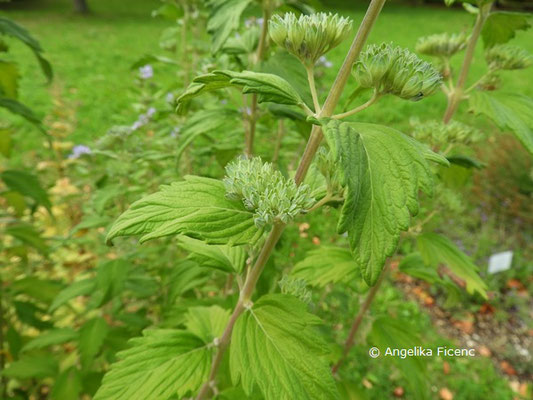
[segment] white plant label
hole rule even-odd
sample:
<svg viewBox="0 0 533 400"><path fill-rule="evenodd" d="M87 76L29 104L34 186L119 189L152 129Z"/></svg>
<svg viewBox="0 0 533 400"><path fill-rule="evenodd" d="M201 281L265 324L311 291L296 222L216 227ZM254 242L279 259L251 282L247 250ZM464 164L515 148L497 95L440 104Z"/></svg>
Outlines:
<svg viewBox="0 0 533 400"><path fill-rule="evenodd" d="M490 257L489 262L488 273L493 274L510 269L512 263L513 253L512 251L507 251L494 254Z"/></svg>

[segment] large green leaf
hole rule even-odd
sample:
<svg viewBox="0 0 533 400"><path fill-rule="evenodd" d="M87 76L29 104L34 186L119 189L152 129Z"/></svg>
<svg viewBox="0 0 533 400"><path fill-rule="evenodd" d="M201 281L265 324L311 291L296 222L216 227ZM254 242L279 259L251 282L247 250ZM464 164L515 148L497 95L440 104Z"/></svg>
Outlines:
<svg viewBox="0 0 533 400"><path fill-rule="evenodd" d="M273 74L248 71L237 72L226 70L218 70L208 74L196 77L193 82L181 96L176 100L179 113L191 99L207 92L233 86L241 89L244 94L252 93L258 95L258 103L270 102L287 105L298 105L303 104L303 101L298 93L289 82L282 78Z"/></svg>
<svg viewBox="0 0 533 400"><path fill-rule="evenodd" d="M305 279L308 284L319 287L323 287L330 283L335 283L339 282L348 283L355 281L360 275L358 264L354 260L350 250L342 248L324 246L319 249L310 251L307 255L305 259L297 263L292 270L291 275L297 278Z"/></svg>
<svg viewBox="0 0 533 400"><path fill-rule="evenodd" d="M472 111L477 114L483 114L491 119L503 130L509 129L532 155L533 153L533 99L520 94L499 92L495 93L476 91L469 96L469 105Z"/></svg>
<svg viewBox="0 0 533 400"><path fill-rule="evenodd" d="M528 20L531 16L525 13L511 12L495 12L490 14L484 25L482 32L483 41L486 48L499 44L505 43L515 37L517 30L528 30L531 26Z"/></svg>
<svg viewBox="0 0 533 400"><path fill-rule="evenodd" d="M107 236L107 242L119 236L141 235L141 243L151 239L172 235L181 234L200 239L212 244L228 244L232 245L253 243L260 237L262 232L255 227L252 213L246 210L242 202L226 199L224 184L218 180L194 176L187 176L184 181L177 182L167 186L163 186L160 191L146 197L132 204L130 208L118 218L111 228Z"/></svg>
<svg viewBox="0 0 533 400"><path fill-rule="evenodd" d="M198 263L200 266L218 269L225 272L234 273L234 272L241 273L244 268L246 262L247 254L243 246L213 245L206 244L205 242L184 236L179 239L179 246L190 253L188 258Z"/></svg>
<svg viewBox="0 0 533 400"><path fill-rule="evenodd" d="M212 52L214 53L219 50L234 30L238 28L241 16L244 11L251 2L253 0L211 0L208 2L209 16L207 24L207 30L212 36Z"/></svg>
<svg viewBox="0 0 533 400"><path fill-rule="evenodd" d="M465 281L467 291L471 294L477 292L485 298L487 298L487 287L481 278L478 273L478 268L466 254L464 253L447 238L434 233L425 233L417 236L417 245L424 261L428 265L435 267L439 264L444 264L456 275L460 278Z"/></svg>
<svg viewBox="0 0 533 400"><path fill-rule="evenodd" d="M410 215L418 213L418 194L420 190L432 195L433 185L432 174L426 159L436 161L446 165L446 160L400 132L384 126L362 123L345 123L332 119L323 119L323 130L328 143L338 161L345 189L345 200L337 228L339 233L348 232L349 241L355 260L361 268L363 277L368 284L373 285L377 281L387 257L393 255L399 240L401 231L409 229Z"/></svg>
<svg viewBox="0 0 533 400"><path fill-rule="evenodd" d="M254 386L258 386L266 400L319 399L337 399L338 395L328 364L320 357L328 352L328 348L313 327L321 322L318 318L307 312L306 305L292 296L277 294L264 296L260 299L238 319L233 331L230 349L230 370L234 384L240 382L247 395L253 392Z"/></svg>
<svg viewBox="0 0 533 400"><path fill-rule="evenodd" d="M185 317L185 324L187 331L194 334L200 338L206 343L211 343L216 338L221 336L226 326L230 316L230 312L216 305L215 306L207 307L200 306L196 307L191 307L188 311Z"/></svg>
<svg viewBox="0 0 533 400"><path fill-rule="evenodd" d="M43 51L38 41L30 35L26 29L5 17L0 16L0 33L16 38L22 42L31 49L36 57L43 72L50 82L53 76L52 68L49 63L42 55Z"/></svg>
<svg viewBox="0 0 533 400"><path fill-rule="evenodd" d="M104 378L101 386L95 396L93 400L166 400L176 396L183 398L189 393L194 393L207 378L210 367L213 348L209 346L197 336L182 330L167 330L161 329L144 331L143 336L130 341L133 347L118 354L120 361L114 364Z"/></svg>

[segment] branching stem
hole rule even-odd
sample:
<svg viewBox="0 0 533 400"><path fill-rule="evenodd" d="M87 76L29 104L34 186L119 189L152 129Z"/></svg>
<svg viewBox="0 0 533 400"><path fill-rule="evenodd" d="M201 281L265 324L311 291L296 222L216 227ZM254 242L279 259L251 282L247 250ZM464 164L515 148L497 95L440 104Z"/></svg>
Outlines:
<svg viewBox="0 0 533 400"><path fill-rule="evenodd" d="M238 318L244 311L246 306L250 304L252 295L258 280L268 260L284 230L286 225L282 223L274 224L255 262L248 275L241 291L239 300L219 341L217 352L213 360L208 380L201 388L195 400L203 400L213 385L225 352L229 344L234 326ZM372 0L340 70L321 111L320 116L328 117L332 115L348 79L351 67L358 57L379 14L386 0ZM295 182L299 185L303 181L322 138L322 133L320 127L314 125L305 150L300 161L295 177Z"/></svg>
<svg viewBox="0 0 533 400"><path fill-rule="evenodd" d="M356 334L361 324L363 318L372 303L374 298L380 287L385 277L386 273L388 269L388 264L386 264L382 271L378 280L374 286L370 290L353 322L347 338L344 345L343 353L341 357L338 361L332 368L332 373L335 374L338 370L346 358L354 344Z"/></svg>
<svg viewBox="0 0 533 400"><path fill-rule="evenodd" d="M375 90L371 98L365 103L349 111L339 114L334 115L333 118L340 119L342 119L353 115L369 107L375 103L382 95L378 94Z"/></svg>
<svg viewBox="0 0 533 400"><path fill-rule="evenodd" d="M306 66L306 69L309 86L313 101L314 108L315 110L315 114L319 114L321 110L321 106L319 102L317 90L315 82L314 73L314 67L312 66Z"/></svg>
<svg viewBox="0 0 533 400"><path fill-rule="evenodd" d="M474 55L475 49L483 27L490 13L492 2L480 7L472 33L468 42L463 62L456 86L452 90L448 98L448 105L443 118L443 123L448 124L457 110L458 106L462 99L464 88L472 62Z"/></svg>

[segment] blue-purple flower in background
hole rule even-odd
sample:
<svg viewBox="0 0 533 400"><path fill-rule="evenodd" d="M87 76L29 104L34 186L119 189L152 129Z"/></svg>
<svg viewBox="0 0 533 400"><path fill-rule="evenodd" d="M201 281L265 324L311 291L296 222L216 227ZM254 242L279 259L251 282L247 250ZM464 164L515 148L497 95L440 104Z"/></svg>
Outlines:
<svg viewBox="0 0 533 400"><path fill-rule="evenodd" d="M139 75L141 79L149 79L153 77L153 69L151 65L148 64L139 68Z"/></svg>
<svg viewBox="0 0 533 400"><path fill-rule="evenodd" d="M85 154L89 155L93 153L92 152L91 150L88 146L82 145L77 145L73 147L72 152L68 157L70 159L76 159L80 157Z"/></svg>

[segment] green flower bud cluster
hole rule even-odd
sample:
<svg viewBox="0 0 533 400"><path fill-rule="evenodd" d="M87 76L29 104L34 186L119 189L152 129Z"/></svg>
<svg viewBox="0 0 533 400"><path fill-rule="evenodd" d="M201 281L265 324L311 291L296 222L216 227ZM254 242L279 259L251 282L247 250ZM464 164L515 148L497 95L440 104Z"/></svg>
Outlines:
<svg viewBox="0 0 533 400"><path fill-rule="evenodd" d="M508 70L525 69L533 64L533 55L520 47L509 45L495 45L487 50L485 53L485 57L490 70Z"/></svg>
<svg viewBox="0 0 533 400"><path fill-rule="evenodd" d="M282 16L278 15L273 16L270 21L269 31L272 39L276 44L284 48L290 53L296 56L305 66L313 66L319 59L323 55L340 44L350 34L352 27L352 21L348 18L341 17L336 14L319 13L297 17L292 13L287 13Z"/></svg>
<svg viewBox="0 0 533 400"><path fill-rule="evenodd" d="M307 288L307 282L303 279L299 279L284 275L278 283L280 287L283 294L293 295L306 304L309 304L311 301L311 292Z"/></svg>
<svg viewBox="0 0 533 400"><path fill-rule="evenodd" d="M479 130L473 127L457 121L452 120L447 125L437 121L429 121L422 124L416 122L412 135L414 138L420 141L429 141L433 144L441 146L447 144L454 143L467 145L478 142L483 139L483 133Z"/></svg>
<svg viewBox="0 0 533 400"><path fill-rule="evenodd" d="M310 194L310 189L308 185L297 186L294 180L286 178L269 163L263 163L260 157L249 158L240 158L226 166L226 176L224 180L227 198L234 200L241 200L247 209L254 212L254 222L259 228L278 222L288 223L298 215L308 209L315 203Z"/></svg>
<svg viewBox="0 0 533 400"><path fill-rule="evenodd" d="M379 95L392 94L404 99L416 101L432 94L438 89L441 84L442 78L438 71L429 63L422 60L408 50L386 43L379 45L370 45L360 56L358 61L354 64L352 72L361 87L366 88L374 88Z"/></svg>
<svg viewBox="0 0 533 400"><path fill-rule="evenodd" d="M417 52L423 54L436 57L448 58L466 48L468 39L467 35L463 33L457 34L441 33L419 38L415 47Z"/></svg>

